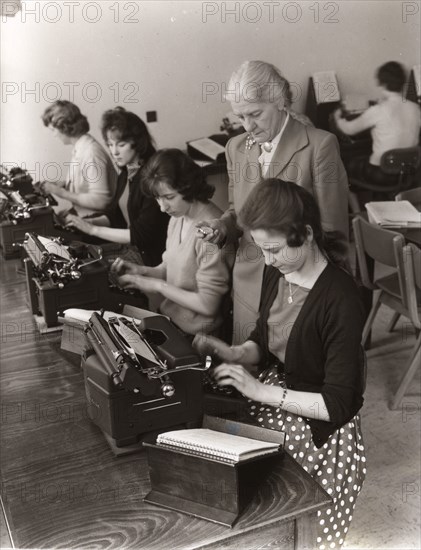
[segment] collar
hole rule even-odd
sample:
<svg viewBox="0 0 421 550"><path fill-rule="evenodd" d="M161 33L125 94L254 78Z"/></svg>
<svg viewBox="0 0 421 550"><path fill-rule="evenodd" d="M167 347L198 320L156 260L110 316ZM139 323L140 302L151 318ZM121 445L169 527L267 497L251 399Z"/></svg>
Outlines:
<svg viewBox="0 0 421 550"><path fill-rule="evenodd" d="M266 155L267 154L272 154L275 150L277 146L280 141L285 130L287 124L291 115L287 111L285 120L279 132L270 142L271 143L273 147L271 153L267 153L266 151L262 150ZM259 144L261 148L262 149L263 144Z"/></svg>

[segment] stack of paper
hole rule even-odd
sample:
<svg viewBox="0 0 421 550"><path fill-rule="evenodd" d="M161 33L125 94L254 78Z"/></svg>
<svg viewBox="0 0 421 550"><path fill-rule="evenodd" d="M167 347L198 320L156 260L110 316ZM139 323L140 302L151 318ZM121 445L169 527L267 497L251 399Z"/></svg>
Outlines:
<svg viewBox="0 0 421 550"><path fill-rule="evenodd" d="M368 213L369 221L372 223L378 224L384 227L421 227L421 213L408 201L405 200L401 201L390 201L370 202L365 205Z"/></svg>

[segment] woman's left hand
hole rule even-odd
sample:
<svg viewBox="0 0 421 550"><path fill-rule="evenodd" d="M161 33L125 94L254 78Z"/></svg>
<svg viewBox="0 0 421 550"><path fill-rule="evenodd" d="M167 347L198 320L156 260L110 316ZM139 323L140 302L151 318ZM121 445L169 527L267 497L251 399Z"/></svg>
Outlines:
<svg viewBox="0 0 421 550"><path fill-rule="evenodd" d="M136 288L144 292L156 293L160 292L163 281L160 279L138 275L124 274L118 278L118 282L121 287L126 288Z"/></svg>
<svg viewBox="0 0 421 550"><path fill-rule="evenodd" d="M222 386L232 386L245 396L256 401L261 401L260 395L263 384L255 378L241 365L223 363L214 369L213 375L218 384Z"/></svg>

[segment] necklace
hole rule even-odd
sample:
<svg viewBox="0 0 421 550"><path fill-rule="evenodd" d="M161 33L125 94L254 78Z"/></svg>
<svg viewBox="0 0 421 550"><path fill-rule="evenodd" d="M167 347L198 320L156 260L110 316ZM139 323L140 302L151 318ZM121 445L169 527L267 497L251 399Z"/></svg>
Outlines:
<svg viewBox="0 0 421 550"><path fill-rule="evenodd" d="M293 297L295 294L307 281L297 286L297 288L293 291L292 292L291 284L288 280L288 285L289 295L287 299L288 303L288 304L292 304L294 300L293 301Z"/></svg>

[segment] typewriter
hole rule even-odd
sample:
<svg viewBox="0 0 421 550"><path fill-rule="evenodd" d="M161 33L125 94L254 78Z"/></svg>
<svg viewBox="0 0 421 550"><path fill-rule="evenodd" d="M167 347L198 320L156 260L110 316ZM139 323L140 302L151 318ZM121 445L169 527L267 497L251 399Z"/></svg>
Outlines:
<svg viewBox="0 0 421 550"><path fill-rule="evenodd" d="M101 248L97 246L75 241L66 242L62 237L45 237L32 233L27 233L21 246L24 250L26 256L23 261L25 268L27 291L30 307L33 314L42 316L47 327L53 327L59 325L58 314L69 308L99 309L104 308L119 312L125 303L139 307L145 307L147 300L145 296L139 292L128 292L111 285L109 278L110 264L102 256Z"/></svg>
<svg viewBox="0 0 421 550"><path fill-rule="evenodd" d="M31 232L43 234L54 234L53 215L53 199L38 192L34 188L31 193L23 194L21 191L2 188L0 191L0 244L3 257L6 259L19 256L20 252L16 244L22 243L27 233Z"/></svg>
<svg viewBox="0 0 421 550"><path fill-rule="evenodd" d="M25 170L19 167L14 167L7 169L4 165L0 165L0 189L8 191L17 191L22 194L25 195L32 192L33 188L32 184L33 180L29 173Z"/></svg>
<svg viewBox="0 0 421 550"><path fill-rule="evenodd" d="M200 425L203 411L202 376L210 366L210 357L203 362L182 334L166 316L153 315L137 321L118 316L105 318L94 311L85 329L87 346L82 357L88 412L91 419L103 431L110 443L116 447L124 447L147 439L149 434L153 439L159 431L176 426L191 427Z"/></svg>

